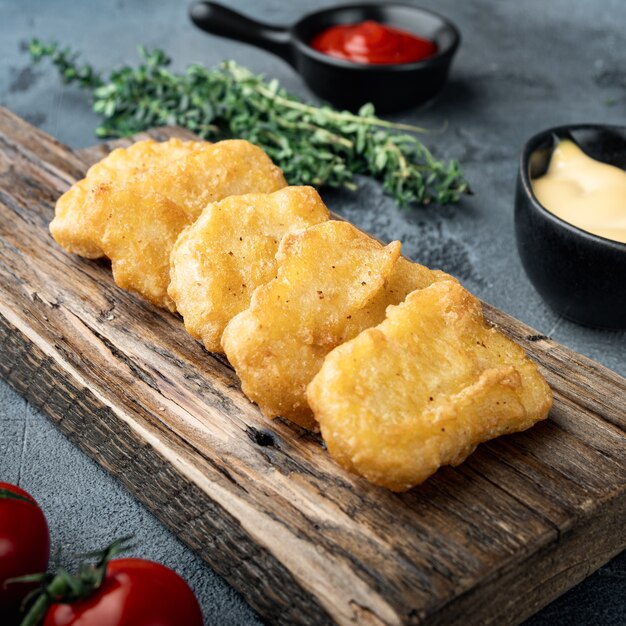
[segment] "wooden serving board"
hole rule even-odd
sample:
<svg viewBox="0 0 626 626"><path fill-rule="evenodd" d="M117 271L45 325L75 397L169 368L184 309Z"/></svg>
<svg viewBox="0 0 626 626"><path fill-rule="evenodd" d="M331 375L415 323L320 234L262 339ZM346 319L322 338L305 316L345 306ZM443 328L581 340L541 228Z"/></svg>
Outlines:
<svg viewBox="0 0 626 626"><path fill-rule="evenodd" d="M150 510L229 581L269 622L281 624L517 624L592 572L626 546L626 380L486 305L487 317L524 346L539 364L556 394L550 418L529 431L484 444L459 469L444 468L422 486L398 496L340 470L324 450L320 438L280 420L268 423L242 393L236 376L225 359L208 353L185 333L181 320L116 287L106 263L89 261L67 254L52 241L47 229L57 197L111 147L101 146L74 152L7 111L0 109L0 375L52 420L77 445L119 479ZM179 129L161 129L147 134L158 139L189 134Z"/></svg>

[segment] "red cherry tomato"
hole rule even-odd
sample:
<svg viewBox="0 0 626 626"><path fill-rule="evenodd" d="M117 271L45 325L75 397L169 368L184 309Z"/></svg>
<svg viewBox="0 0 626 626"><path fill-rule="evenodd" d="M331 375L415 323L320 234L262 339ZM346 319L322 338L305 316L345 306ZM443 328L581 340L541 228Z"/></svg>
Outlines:
<svg viewBox="0 0 626 626"><path fill-rule="evenodd" d="M172 570L158 563L136 558L124 558L110 561L107 565L105 578L101 586L88 598L68 604L52 604L45 617L44 626L203 626L202 614L196 598L186 582Z"/></svg>
<svg viewBox="0 0 626 626"><path fill-rule="evenodd" d="M45 572L48 565L50 543L48 527L44 514L32 496L22 489L8 483L0 482L0 616L13 616L17 614L22 600L36 585L20 583L5 583L9 579ZM20 499L13 498L11 494L17 495Z"/></svg>

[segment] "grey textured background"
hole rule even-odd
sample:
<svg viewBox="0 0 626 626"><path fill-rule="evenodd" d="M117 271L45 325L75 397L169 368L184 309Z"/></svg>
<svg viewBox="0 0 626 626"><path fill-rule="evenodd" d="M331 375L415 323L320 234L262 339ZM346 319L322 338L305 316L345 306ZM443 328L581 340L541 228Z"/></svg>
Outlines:
<svg viewBox="0 0 626 626"><path fill-rule="evenodd" d="M447 90L430 109L402 114L397 119L437 129L447 121L447 132L426 139L440 156L459 158L476 194L455 208L404 211L395 207L376 185L365 182L357 194L329 192L323 195L331 208L384 240L402 239L405 253L417 260L456 274L471 291L544 333L624 375L626 371L626 333L589 330L563 320L545 306L524 275L515 248L512 219L513 190L519 150L529 135L552 125L579 122L623 123L626 109L625 39L626 3L622 0L527 0L523 2L488 0L419 0L456 21L464 36ZM71 45L99 68L107 69L136 61L136 44L164 47L179 70L192 61L212 64L229 57L278 79L294 93L313 98L289 67L267 53L194 31L187 18L187 3L164 0L75 0L0 0L0 103L75 148L94 143L93 130L97 122L84 93L60 85L53 71L43 66L31 67L22 43L34 36ZM0 382L0 479L19 483L37 498L49 518L54 550L62 548L67 555L103 545L116 536L134 533L142 546L135 552L173 567L189 581L199 598L209 624L250 625L261 622L239 595L165 529L115 481L68 442L40 415L4 384ZM624 553L529 621L532 625L626 624L626 557ZM237 0L228 4L267 21L288 23L316 7L333 3L305 0Z"/></svg>

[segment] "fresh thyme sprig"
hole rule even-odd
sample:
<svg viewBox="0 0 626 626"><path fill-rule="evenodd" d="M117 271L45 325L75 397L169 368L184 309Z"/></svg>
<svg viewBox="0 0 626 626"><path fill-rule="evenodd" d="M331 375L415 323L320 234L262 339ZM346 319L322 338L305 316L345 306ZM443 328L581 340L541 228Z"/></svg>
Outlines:
<svg viewBox="0 0 626 626"><path fill-rule="evenodd" d="M435 158L414 133L424 131L420 128L386 121L376 116L372 104L364 105L357 114L305 103L285 91L275 79L269 81L230 60L211 70L196 64L189 66L182 75L167 70L170 60L162 50L148 51L140 46L141 62L137 68L126 67L113 71L107 79L102 79L90 65L80 65L70 49L33 40L28 47L35 62L48 56L65 82L77 84L91 93L94 109L104 120L95 133L101 137L123 137L157 126L176 124L187 128L204 138L217 139L236 137L245 139L262 147L283 171L290 184L356 188L354 176L360 174L373 177L381 181L385 190L401 205L457 202L468 186L456 161L443 162Z"/></svg>

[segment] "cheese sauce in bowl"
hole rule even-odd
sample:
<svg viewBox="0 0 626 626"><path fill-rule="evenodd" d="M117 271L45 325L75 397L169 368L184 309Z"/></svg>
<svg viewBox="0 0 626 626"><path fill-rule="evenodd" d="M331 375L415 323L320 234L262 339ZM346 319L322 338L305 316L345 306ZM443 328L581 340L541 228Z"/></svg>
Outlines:
<svg viewBox="0 0 626 626"><path fill-rule="evenodd" d="M553 127L532 137L525 145L521 155L515 200L515 232L518 250L524 268L530 280L543 299L560 315L583 325L603 328L626 329L626 202L626 127L594 124Z"/></svg>
<svg viewBox="0 0 626 626"><path fill-rule="evenodd" d="M549 167L545 174L532 180L533 191L538 201L549 211L563 220L588 232L613 240L626 243L626 170L596 160L585 154L573 141L565 139L557 144L552 154Z"/></svg>

